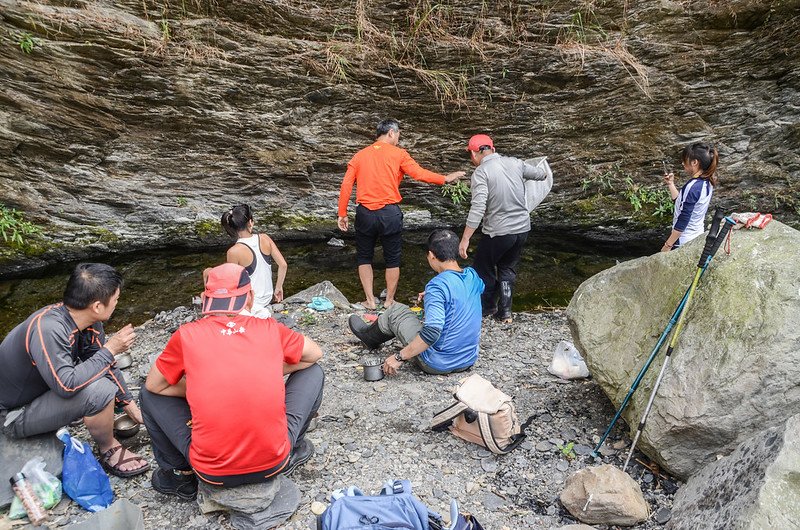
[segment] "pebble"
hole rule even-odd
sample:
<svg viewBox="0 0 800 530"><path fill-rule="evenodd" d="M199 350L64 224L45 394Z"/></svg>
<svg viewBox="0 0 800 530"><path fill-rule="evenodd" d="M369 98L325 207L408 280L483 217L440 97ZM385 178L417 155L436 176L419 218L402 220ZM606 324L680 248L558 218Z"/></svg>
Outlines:
<svg viewBox="0 0 800 530"><path fill-rule="evenodd" d="M493 473L497 471L498 465L497 461L491 458L485 458L481 460L481 466L484 471L488 473Z"/></svg>
<svg viewBox="0 0 800 530"><path fill-rule="evenodd" d="M547 441L541 441L536 444L536 450L542 452L548 452L554 449L554 445Z"/></svg>
<svg viewBox="0 0 800 530"><path fill-rule="evenodd" d="M356 453L350 453L347 458L350 463L354 463L360 460L361 456L360 454Z"/></svg>
<svg viewBox="0 0 800 530"><path fill-rule="evenodd" d="M591 454L593 448L586 445L581 444L577 444L573 446L573 451L574 451L576 455L579 455L583 456Z"/></svg>
<svg viewBox="0 0 800 530"><path fill-rule="evenodd" d="M671 509L664 507L660 507L654 515L654 518L657 523L662 525L666 523L670 520L671 516Z"/></svg>
<svg viewBox="0 0 800 530"><path fill-rule="evenodd" d="M654 479L653 475L649 473L645 473L642 478L643 482L647 484L648 484L652 483Z"/></svg>
<svg viewBox="0 0 800 530"><path fill-rule="evenodd" d="M311 503L311 508L310 506L311 512L315 515L321 515L326 510L327 506L323 503L318 501L315 501Z"/></svg>
<svg viewBox="0 0 800 530"><path fill-rule="evenodd" d="M569 463L565 460L560 460L556 463L556 467L558 470L563 472L568 470L569 468Z"/></svg>
<svg viewBox="0 0 800 530"><path fill-rule="evenodd" d="M377 410L382 413L386 414L394 412L400 408L401 404L396 401L388 401L390 402L385 402L378 405Z"/></svg>

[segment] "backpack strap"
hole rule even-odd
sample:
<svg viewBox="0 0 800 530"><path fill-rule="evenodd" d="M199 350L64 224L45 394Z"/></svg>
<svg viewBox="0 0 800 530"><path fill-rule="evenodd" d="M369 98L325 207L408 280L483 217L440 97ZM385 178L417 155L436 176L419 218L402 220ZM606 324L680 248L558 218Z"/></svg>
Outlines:
<svg viewBox="0 0 800 530"><path fill-rule="evenodd" d="M488 414L484 413L478 413L479 427L480 433L485 445L492 453L499 454L508 454L521 444L525 440L526 436L525 431L530 425L534 418L533 414L520 426L520 433L513 436L511 441L505 448L501 448L497 442L491 427L491 423Z"/></svg>
<svg viewBox="0 0 800 530"><path fill-rule="evenodd" d="M457 400L454 404L439 412L433 417L431 429L438 432L446 430L452 423L455 418L468 409L467 405Z"/></svg>
<svg viewBox="0 0 800 530"><path fill-rule="evenodd" d="M381 490L380 495L397 495L405 493L412 494L412 487L410 481L406 480L394 479L396 480L385 482Z"/></svg>

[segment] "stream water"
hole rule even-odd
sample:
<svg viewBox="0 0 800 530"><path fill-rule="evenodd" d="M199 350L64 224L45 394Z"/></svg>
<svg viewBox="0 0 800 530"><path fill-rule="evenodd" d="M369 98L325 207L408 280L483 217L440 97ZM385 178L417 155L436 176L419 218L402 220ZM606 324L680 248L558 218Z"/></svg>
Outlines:
<svg viewBox="0 0 800 530"><path fill-rule="evenodd" d="M113 265L122 273L125 282L119 304L107 328L113 330L129 322L138 325L164 310L191 303L192 296L199 294L203 268L221 263L225 255L225 248L206 251L159 251L112 255L96 259ZM616 263L642 255L646 248L628 248L624 254L619 249L599 248L572 236L532 233L528 240L519 268L514 300L514 311L567 305L573 293L582 281ZM287 296L327 279L331 281L354 303L363 299L355 268L355 249L350 239L343 248L332 247L324 241L310 242L278 241L279 246L288 263L288 272L284 288ZM64 263L41 270L0 279L0 337L38 308L61 299L66 280L76 263ZM425 243L428 233L413 233L406 234L400 282L397 299L406 303L415 297L434 273L427 265ZM384 286L380 248L376 251L375 285L377 295Z"/></svg>

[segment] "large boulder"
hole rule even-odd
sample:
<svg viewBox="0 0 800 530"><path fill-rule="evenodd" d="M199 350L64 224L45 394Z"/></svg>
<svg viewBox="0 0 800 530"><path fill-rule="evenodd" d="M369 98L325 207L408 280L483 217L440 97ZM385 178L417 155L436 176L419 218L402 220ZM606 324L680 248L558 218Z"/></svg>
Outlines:
<svg viewBox="0 0 800 530"><path fill-rule="evenodd" d="M670 530L692 530L726 528L747 529L772 528L796 528L800 520L800 482L797 477L800 470L800 415L795 415L783 425L765 430L742 443L728 456L708 465L690 479L678 492L674 500L671 520L667 527Z"/></svg>
<svg viewBox="0 0 800 530"><path fill-rule="evenodd" d="M719 454L729 454L739 443L765 428L782 424L788 417L800 411L800 269L796 262L800 252L800 232L774 220L765 230L737 231L733 233L730 256L720 250L701 280L686 314L685 323L638 446L641 450L679 478L687 478ZM579 287L569 305L567 315L574 341L592 374L616 407L620 404L694 276L704 240L700 237L675 252L661 253L619 264L590 278ZM654 362L623 416L634 432L663 361L663 352Z"/></svg>
<svg viewBox="0 0 800 530"><path fill-rule="evenodd" d="M601 466L581 469L567 479L564 490L560 496L561 502L573 517L585 523L624 526L633 526L646 520L650 512L639 485L627 474L613 466L606 464Z"/></svg>

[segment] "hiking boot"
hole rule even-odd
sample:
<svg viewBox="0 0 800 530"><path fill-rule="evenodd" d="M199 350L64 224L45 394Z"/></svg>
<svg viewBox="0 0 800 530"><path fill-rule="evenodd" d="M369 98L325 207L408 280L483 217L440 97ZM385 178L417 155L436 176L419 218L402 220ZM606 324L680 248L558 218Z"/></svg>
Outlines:
<svg viewBox="0 0 800 530"><path fill-rule="evenodd" d="M498 306L497 312L494 314L494 318L501 323L511 323L513 320L511 308L512 304L512 282L508 281L500 281L500 288Z"/></svg>
<svg viewBox="0 0 800 530"><path fill-rule="evenodd" d="M362 341L367 348L371 349L375 349L385 342L394 338L394 335L383 333L380 328L377 320L370 324L365 323L361 317L357 315L351 315L348 322L350 328L354 335Z"/></svg>
<svg viewBox="0 0 800 530"><path fill-rule="evenodd" d="M299 466L307 462L315 453L314 446L310 440L304 438L299 441L293 449L288 464L282 472L285 475L289 475Z"/></svg>
<svg viewBox="0 0 800 530"><path fill-rule="evenodd" d="M194 473L190 474L177 473L172 470L165 470L159 467L152 473L151 482L154 489L163 494L176 496L184 500L193 500L196 498L198 489L198 481Z"/></svg>

